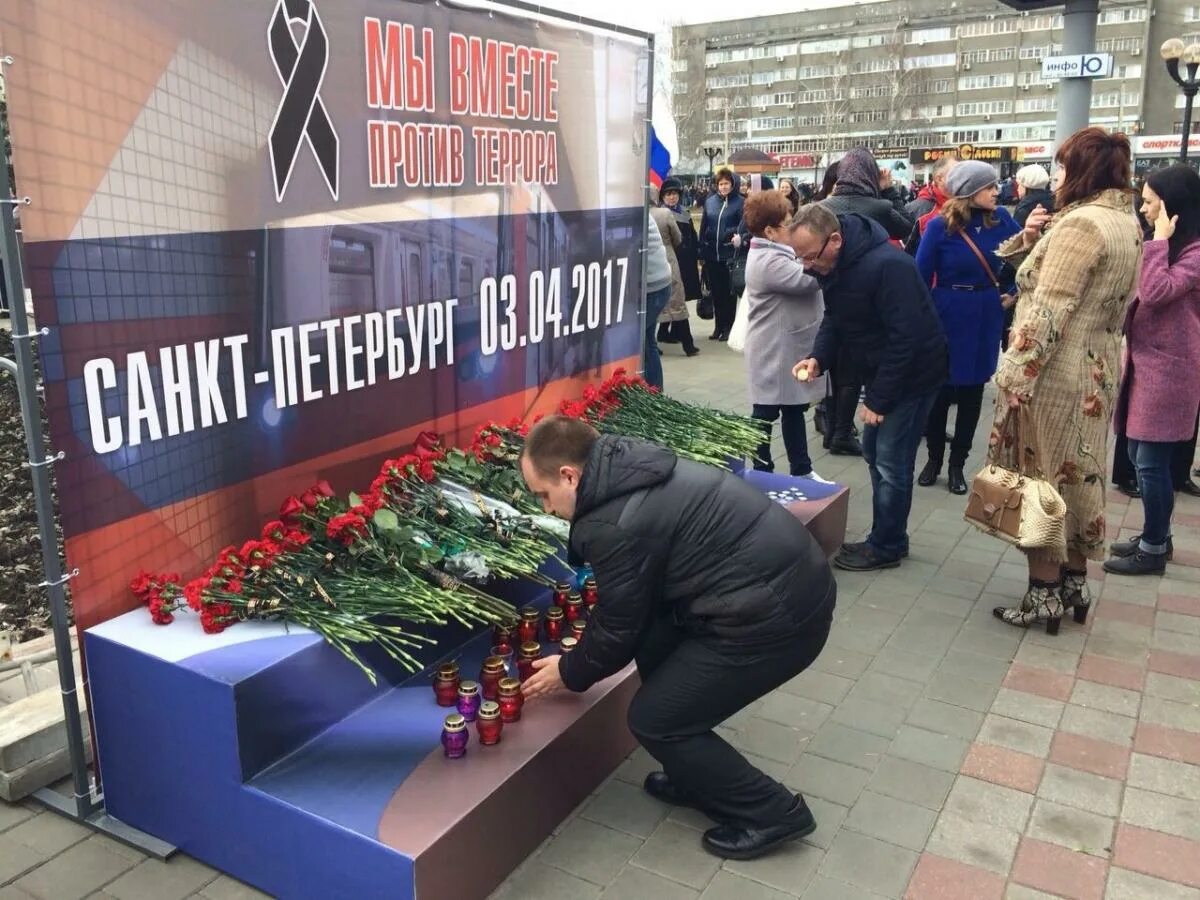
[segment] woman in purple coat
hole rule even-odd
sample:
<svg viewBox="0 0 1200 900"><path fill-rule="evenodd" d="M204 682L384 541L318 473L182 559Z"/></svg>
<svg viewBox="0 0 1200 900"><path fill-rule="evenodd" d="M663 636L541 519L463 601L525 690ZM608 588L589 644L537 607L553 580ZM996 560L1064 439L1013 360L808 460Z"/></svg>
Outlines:
<svg viewBox="0 0 1200 900"><path fill-rule="evenodd" d="M1143 190L1143 213L1154 229L1154 238L1146 242L1137 296L1130 306L1125 323L1126 345L1123 381L1114 419L1117 430L1127 435L1129 456L1135 466L1144 510L1144 526L1140 535L1111 545L1113 557L1103 564L1106 572L1129 575L1162 574L1172 551L1170 524L1174 500L1170 458L1177 443L1191 438L1200 408L1200 312L1200 175L1181 163L1150 174Z"/></svg>

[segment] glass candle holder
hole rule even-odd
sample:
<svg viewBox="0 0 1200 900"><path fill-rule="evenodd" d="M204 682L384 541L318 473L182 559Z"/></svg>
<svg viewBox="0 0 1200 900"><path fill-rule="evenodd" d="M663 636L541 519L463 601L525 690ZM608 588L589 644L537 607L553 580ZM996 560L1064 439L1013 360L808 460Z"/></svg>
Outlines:
<svg viewBox="0 0 1200 900"><path fill-rule="evenodd" d="M598 601L598 590L596 581L594 577L589 577L584 580L582 588L582 598L585 605L589 611L595 606Z"/></svg>
<svg viewBox="0 0 1200 900"><path fill-rule="evenodd" d="M572 624L585 616L585 608L581 595L573 593L568 600L565 613L567 622Z"/></svg>
<svg viewBox="0 0 1200 900"><path fill-rule="evenodd" d="M505 675L503 659L495 656L488 656L483 662L479 680L480 690L483 700L496 700L498 695L498 683Z"/></svg>
<svg viewBox="0 0 1200 900"><path fill-rule="evenodd" d="M585 620L581 619L571 623L571 636L574 637L577 642L582 640L586 629L587 623Z"/></svg>
<svg viewBox="0 0 1200 900"><path fill-rule="evenodd" d="M445 757L452 759L462 758L466 753L469 736L466 719L460 714L454 713L447 716L444 722L441 738Z"/></svg>
<svg viewBox="0 0 1200 900"><path fill-rule="evenodd" d="M514 620L507 620L495 624L493 630L493 655L503 655L496 653L496 647L505 647L510 653L516 645L516 640L517 622Z"/></svg>
<svg viewBox="0 0 1200 900"><path fill-rule="evenodd" d="M498 645L492 647L489 655L500 658L503 663L505 676L511 675L513 671L513 649L511 645Z"/></svg>
<svg viewBox="0 0 1200 900"><path fill-rule="evenodd" d="M490 700L482 703L476 721L476 727L481 745L488 746L500 743L503 724L498 703Z"/></svg>
<svg viewBox="0 0 1200 900"><path fill-rule="evenodd" d="M520 681L516 678L504 678L499 685L499 695L498 704L502 721L509 723L520 721L524 701Z"/></svg>
<svg viewBox="0 0 1200 900"><path fill-rule="evenodd" d="M545 631L547 640L553 642L557 642L562 639L564 632L565 614L562 609L555 607L551 607L547 612L545 620Z"/></svg>
<svg viewBox="0 0 1200 900"><path fill-rule="evenodd" d="M475 721L481 702L480 687L477 682L468 680L460 683L457 696L457 710L467 722Z"/></svg>
<svg viewBox="0 0 1200 900"><path fill-rule="evenodd" d="M536 641L538 637L540 615L537 609L529 606L522 608L520 623L518 627L518 637L521 644Z"/></svg>
<svg viewBox="0 0 1200 900"><path fill-rule="evenodd" d="M529 678L535 670L533 666L533 662L540 658L541 652L540 644L530 641L522 644L519 651L518 664L519 679L522 683Z"/></svg>
<svg viewBox="0 0 1200 900"><path fill-rule="evenodd" d="M560 646L560 651L564 654L569 653L576 649L578 645L578 639L573 636L568 635L563 637Z"/></svg>
<svg viewBox="0 0 1200 900"><path fill-rule="evenodd" d="M568 598L571 591L571 583L568 581L560 581L556 583L553 596L553 602L554 606L561 609L565 609Z"/></svg>
<svg viewBox="0 0 1200 900"><path fill-rule="evenodd" d="M456 704L460 680L458 663L448 663L440 665L434 675L433 688L437 705L445 707L452 707Z"/></svg>

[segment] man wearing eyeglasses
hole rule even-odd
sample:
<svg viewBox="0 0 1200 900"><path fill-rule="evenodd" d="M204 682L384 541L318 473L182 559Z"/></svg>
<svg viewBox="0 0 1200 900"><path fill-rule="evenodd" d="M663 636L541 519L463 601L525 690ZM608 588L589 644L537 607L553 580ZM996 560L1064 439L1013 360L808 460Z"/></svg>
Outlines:
<svg viewBox="0 0 1200 900"><path fill-rule="evenodd" d="M807 270L819 277L827 308L811 357L796 364L793 374L802 381L819 376L840 356L855 359L865 383L863 454L869 466L873 493L872 529L864 542L844 544L833 563L844 570L867 571L898 566L908 552L907 521L911 506L916 456L932 402L948 375L948 346L932 300L913 258L890 243L888 233L876 222L856 214L837 216L818 204L802 207L793 220L790 243Z"/></svg>

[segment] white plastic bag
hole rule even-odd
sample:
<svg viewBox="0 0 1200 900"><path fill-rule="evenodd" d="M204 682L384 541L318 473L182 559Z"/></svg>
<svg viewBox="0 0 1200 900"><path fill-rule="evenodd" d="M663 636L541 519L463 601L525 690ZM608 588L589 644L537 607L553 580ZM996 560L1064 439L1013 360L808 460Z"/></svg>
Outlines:
<svg viewBox="0 0 1200 900"><path fill-rule="evenodd" d="M749 307L749 298L743 297L739 303L734 321L729 334L727 342L728 348L739 353L744 352L748 329Z"/></svg>

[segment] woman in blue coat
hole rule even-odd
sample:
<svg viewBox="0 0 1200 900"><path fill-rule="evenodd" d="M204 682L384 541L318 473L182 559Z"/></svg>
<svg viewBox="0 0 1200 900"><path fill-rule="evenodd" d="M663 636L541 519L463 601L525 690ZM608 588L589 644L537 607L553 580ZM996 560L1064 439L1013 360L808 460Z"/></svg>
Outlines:
<svg viewBox="0 0 1200 900"><path fill-rule="evenodd" d="M709 339L721 341L727 340L736 316L736 299L732 291L730 267L737 249L733 239L741 226L744 202L739 190L740 178L729 168L720 168L716 174L716 192L705 201L699 237L701 256L704 262L704 270L714 307L714 332Z"/></svg>
<svg viewBox="0 0 1200 900"><path fill-rule="evenodd" d="M925 434L929 458L917 481L925 487L935 483L943 466L948 408L954 403L958 407L948 466L948 486L951 493L964 495L967 491L964 467L980 415L984 387L996 371L1006 309L1016 303L1011 271L994 254L999 245L1021 230L1009 213L998 205L997 175L990 164L980 161L965 161L952 168L946 179L947 200L940 215L930 221L919 243L917 265L930 288L950 349L950 377L931 410Z"/></svg>

